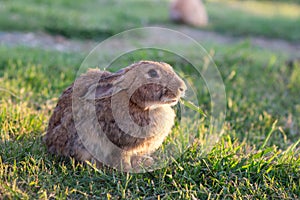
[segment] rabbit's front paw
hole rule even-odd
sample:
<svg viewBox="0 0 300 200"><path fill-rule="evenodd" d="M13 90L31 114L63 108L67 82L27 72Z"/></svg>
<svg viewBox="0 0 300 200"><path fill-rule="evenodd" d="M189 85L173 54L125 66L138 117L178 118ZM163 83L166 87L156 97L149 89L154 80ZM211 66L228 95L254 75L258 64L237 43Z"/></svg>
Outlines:
<svg viewBox="0 0 300 200"><path fill-rule="evenodd" d="M154 159L152 157L145 155L141 156L135 156L131 158L131 164L133 169L143 168L147 168L152 166L154 163Z"/></svg>

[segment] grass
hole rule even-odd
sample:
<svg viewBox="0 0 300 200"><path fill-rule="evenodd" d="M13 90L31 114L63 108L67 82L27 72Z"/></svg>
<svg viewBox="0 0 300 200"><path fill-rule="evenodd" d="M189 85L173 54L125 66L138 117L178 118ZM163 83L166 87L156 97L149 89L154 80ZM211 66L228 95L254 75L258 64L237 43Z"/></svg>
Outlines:
<svg viewBox="0 0 300 200"><path fill-rule="evenodd" d="M208 29L222 33L226 33L235 36L262 36L270 38L280 38L292 41L300 41L299 30L300 32L300 26L298 25L300 21L300 6L298 5L286 3L266 2L248 1L236 2L238 1L229 1L223 2L217 1L213 1L206 6L210 17L210 24Z"/></svg>
<svg viewBox="0 0 300 200"><path fill-rule="evenodd" d="M129 0L125 2L121 1L95 1L91 0L85 1L68 1L64 0L48 1L30 0L25 2L17 0L18 1L4 1L2 6L0 8L1 13L0 28L8 30L15 30L28 31L32 30L45 31L54 34L58 34L70 37L102 39L120 32L120 31L139 26L145 26L151 23L163 23L167 18L167 13L159 2ZM149 12L150 9L156 12ZM147 11L147 15L143 14Z"/></svg>
<svg viewBox="0 0 300 200"><path fill-rule="evenodd" d="M147 49L138 51L122 56L114 62L113 66L124 66L141 59L161 60L171 64L177 69L186 69L185 80L191 80L197 87L200 107L208 117L202 117L198 132L188 132L198 137L194 144L167 166L152 172L137 174L129 174L107 169L98 170L91 164L78 163L72 159L49 155L41 140L47 126L48 120L62 91L74 81L78 68L86 55L78 53L66 53L22 47L13 47L0 46L0 199L197 199L300 199L300 140L299 136L300 124L300 101L299 97L300 83L300 63L289 64L287 55L272 52L252 46L249 42L245 41L238 44L221 46L217 44L204 44L218 66L226 88L226 101L227 111L224 125L220 131L224 134L208 153L203 155L202 136L210 133L212 127L209 127L210 95L202 79L193 79L194 72L187 61L168 52ZM96 1L76 2L64 0L49 1L33 0L24 1L16 0L3 0L0 6L0 30L46 31L52 34L62 34L69 37L101 39L128 28L154 24L168 24L166 1L114 1L114 5L107 1ZM207 8L210 15L211 24L207 29L235 35L259 35L269 37L277 37L298 42L300 38L298 6L281 3L279 8L268 2L238 2L234 1L223 2L207 1ZM275 9L280 10L280 15L273 15ZM188 130L187 125L181 124L183 130ZM178 134L174 128L173 136ZM112 15L110 7L115 11Z"/></svg>
<svg viewBox="0 0 300 200"><path fill-rule="evenodd" d="M37 198L46 199L51 197L59 199L74 198L114 199L119 198L134 199L138 198L187 199L197 197L201 199L211 198L216 199L230 198L259 199L277 198L282 199L297 199L300 195L300 174L299 137L300 118L299 114L300 102L296 95L300 88L298 64L290 68L285 65L285 57L255 48L246 42L230 47L211 46L212 49L219 49L213 57L219 67L226 86L228 106L225 124L223 128L224 135L208 154L203 155L199 145L195 144L168 166L153 172L141 174L129 174L108 170L97 170L91 165L85 165L72 160L49 155L41 142L41 136L45 131L49 117L61 91L74 80L75 73L85 55L54 52L23 48L9 48L2 46L0 50L1 98L0 127L1 132L0 149L0 196L6 199L30 199ZM175 58L167 53L147 52L142 51L135 54L135 59L148 58L159 60L164 60L176 66L189 64ZM209 108L209 99L204 92L200 100L205 111ZM132 62L131 58L123 58L118 62L123 63ZM205 121L200 127L202 131L207 131ZM289 115L292 119L292 123L289 122Z"/></svg>
<svg viewBox="0 0 300 200"><path fill-rule="evenodd" d="M168 14L169 2L165 0L161 1L140 1L136 0L122 1L96 1L92 0L84 1L76 1L58 0L52 1L30 0L26 1L14 0L4 0L0 6L0 24L1 30L40 31L45 31L52 34L59 34L68 37L102 39L120 32L121 31L132 28L162 24L173 27L170 21L169 23ZM210 24L205 29L237 36L262 36L274 38L280 38L292 41L300 41L299 30L300 14L300 7L298 4L257 1L206 1L206 6L210 20Z"/></svg>

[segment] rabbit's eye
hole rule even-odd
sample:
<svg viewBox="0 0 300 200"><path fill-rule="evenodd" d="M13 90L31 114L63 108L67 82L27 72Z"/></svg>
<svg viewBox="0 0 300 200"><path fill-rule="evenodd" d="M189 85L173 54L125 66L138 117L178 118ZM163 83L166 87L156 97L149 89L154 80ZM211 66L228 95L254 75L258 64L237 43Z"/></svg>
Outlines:
<svg viewBox="0 0 300 200"><path fill-rule="evenodd" d="M152 69L148 71L149 76L152 78L158 78L159 76L157 71L153 69Z"/></svg>

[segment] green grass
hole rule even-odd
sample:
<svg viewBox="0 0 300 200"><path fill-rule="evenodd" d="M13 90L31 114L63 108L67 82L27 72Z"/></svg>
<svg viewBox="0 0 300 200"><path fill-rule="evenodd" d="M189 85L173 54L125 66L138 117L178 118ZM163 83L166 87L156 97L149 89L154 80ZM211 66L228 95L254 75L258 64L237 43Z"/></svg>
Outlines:
<svg viewBox="0 0 300 200"><path fill-rule="evenodd" d="M132 28L162 24L173 27L168 18L168 14L169 2L165 0L161 1L140 1L136 0L120 1L98 1L94 0L82 1L56 0L54 1L32 0L22 1L23 0L2 0L0 8L0 26L1 30L38 31L44 31L53 34L59 34L68 37L102 39L128 29ZM276 38L280 38L292 41L300 41L300 15L300 7L298 4L257 1L206 1L206 6L210 20L210 24L205 29L237 36L262 36Z"/></svg>
<svg viewBox="0 0 300 200"><path fill-rule="evenodd" d="M300 41L300 34L299 36L300 28L300 6L298 5L286 3L266 2L246 1L241 2L231 1L219 2L221 1L213 1L206 6L210 17L210 24L207 28L221 33L226 33L235 36L262 36L272 38L280 38L292 41Z"/></svg>
<svg viewBox="0 0 300 200"><path fill-rule="evenodd" d="M2 2L3 5L0 8L0 25L1 29L12 30L31 31L29 30L40 31L45 31L54 34L60 34L67 37L90 38L102 39L120 32L120 31L136 27L145 26L151 23L163 23L167 18L168 14L160 2L130 0L125 2L123 1L97 1L93 0L83 1L70 1L66 0L44 1L37 0L21 1L17 0L9 1L11 0ZM146 11L147 15L144 14Z"/></svg>
<svg viewBox="0 0 300 200"><path fill-rule="evenodd" d="M194 72L187 61L167 52L148 49L133 52L129 55L124 55L114 62L113 66L125 66L141 59L149 59L163 61L171 64L177 69L186 69L185 79L193 81L197 88L200 107L209 117L202 117L198 132L190 132L199 137L196 142L173 162L164 168L151 172L139 174L129 174L107 169L98 170L92 165L79 163L71 159L49 155L41 140L54 107L61 92L74 81L78 69L86 54L66 53L21 47L10 48L0 45L0 199L159 199L300 199L300 140L299 136L300 124L300 63L288 64L288 56L260 49L245 41L238 44L222 46L215 44L204 44L218 66L226 88L226 102L227 110L225 122L222 128L223 135L207 154L203 154L202 143L203 135L209 134L210 95L202 79L193 79ZM50 1L34 0L23 1L17 0L2 0L0 6L0 30L44 31L54 34L60 34L70 37L101 39L129 28L155 24L168 24L167 1L113 1L92 1L78 2L63 0ZM293 41L300 41L299 18L299 6L292 4L248 1L244 2L228 1L222 2L206 1L211 23L207 29L235 35L256 35L281 38ZM189 129L182 123L181 127L184 131ZM172 135L179 134L175 128ZM175 142L170 137L167 141Z"/></svg>
<svg viewBox="0 0 300 200"><path fill-rule="evenodd" d="M122 198L127 199L157 199L190 199L196 197L202 199L240 199L266 199L270 198L285 199L296 199L300 197L300 158L299 154L300 102L297 94L300 88L299 75L300 77L299 65L286 67L286 57L253 47L246 42L233 46L210 45L215 51L214 59L219 67L226 86L228 110L221 140L205 156L197 143L191 147L173 163L162 169L152 172L140 174L128 174L106 169L96 170L92 165L84 165L73 160L49 155L41 141L41 137L44 133L52 110L61 91L74 80L78 68L85 55L53 52L26 48L14 48L0 47L0 85L1 89L0 116L0 196L6 199L46 199L51 197L59 199L71 198L102 199ZM175 66L188 65L185 61L177 58L165 52L141 51L135 53L133 57L122 58L114 63L126 65L136 59L148 59L163 60ZM207 91L199 85L201 108L209 114L209 99ZM208 119L205 119L199 128L204 132L208 131L206 125Z"/></svg>

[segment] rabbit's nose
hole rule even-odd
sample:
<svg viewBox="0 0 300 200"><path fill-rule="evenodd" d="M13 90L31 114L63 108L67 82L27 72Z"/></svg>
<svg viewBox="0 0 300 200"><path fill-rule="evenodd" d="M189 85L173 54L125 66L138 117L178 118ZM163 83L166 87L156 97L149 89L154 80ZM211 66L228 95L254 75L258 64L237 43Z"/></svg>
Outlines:
<svg viewBox="0 0 300 200"><path fill-rule="evenodd" d="M182 98L183 97L185 96L186 87L180 87L178 88L179 94Z"/></svg>
<svg viewBox="0 0 300 200"><path fill-rule="evenodd" d="M185 92L187 88L184 82L182 82L183 83L179 86L178 90L182 93Z"/></svg>

